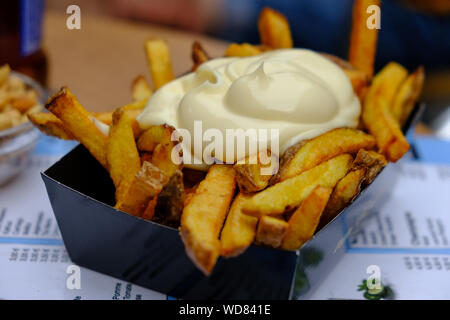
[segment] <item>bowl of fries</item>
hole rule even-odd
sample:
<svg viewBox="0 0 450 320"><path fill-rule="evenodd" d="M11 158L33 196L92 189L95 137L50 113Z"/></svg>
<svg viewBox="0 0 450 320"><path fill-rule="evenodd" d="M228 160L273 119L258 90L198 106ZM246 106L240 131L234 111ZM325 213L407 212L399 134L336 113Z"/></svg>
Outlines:
<svg viewBox="0 0 450 320"><path fill-rule="evenodd" d="M367 29L365 24L366 6L380 2L375 0L357 0L355 4L349 61L325 54L319 54L329 68L337 68L362 108L359 122L352 127L340 126L294 144L279 155L270 155L279 158L279 170L268 175L259 174L265 166L259 153L249 155L240 163L214 164L205 172L186 167L173 161L172 154L182 154L181 140L174 139L175 128L165 123L143 127L139 121L145 107L176 79L172 71L169 47L163 39L151 39L144 43L154 88L149 85L143 76L139 76L132 85L133 101L108 113L89 113L68 87L64 87L47 101L46 107L50 113L35 113L28 117L44 133L64 139L77 140L81 144L45 172L42 176L69 255L75 263L125 280L181 298L290 298L299 255L310 244L326 238L334 240L326 244L329 249L341 240L335 229L343 211L350 212L367 211L373 206L375 194L388 190L394 179L391 168L408 152L410 146L405 136L418 112L417 104L424 77L424 70L420 67L411 73L398 63L391 62L375 75L373 66L376 48L377 30ZM283 15L267 7L261 13L258 23L262 45L232 44L225 53L225 57L247 57L293 48L289 23ZM194 43L192 50L193 74L211 59L200 43ZM328 250L331 256L336 257L339 250Z"/></svg>
<svg viewBox="0 0 450 320"><path fill-rule="evenodd" d="M36 82L30 78L26 76L10 70L8 65L0 67L0 185L4 184L18 174L25 166L40 134L28 119L27 115L41 111L47 97L45 90Z"/></svg>

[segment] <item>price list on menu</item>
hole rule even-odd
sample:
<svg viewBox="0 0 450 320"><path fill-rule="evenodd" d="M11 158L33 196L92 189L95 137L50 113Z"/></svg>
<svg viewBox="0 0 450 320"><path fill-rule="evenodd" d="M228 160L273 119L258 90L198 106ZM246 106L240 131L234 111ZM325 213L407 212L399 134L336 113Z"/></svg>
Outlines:
<svg viewBox="0 0 450 320"><path fill-rule="evenodd" d="M104 275L76 266L71 261L66 251L43 184L40 174L60 157L53 155L37 154L28 162L28 168L18 177L6 185L0 187L0 271L0 299L105 299L122 300L167 299L165 295Z"/></svg>
<svg viewBox="0 0 450 320"><path fill-rule="evenodd" d="M325 280L326 285L321 286L311 297L316 298L363 298L364 290L358 290L364 280L371 274L367 272L369 266L375 266L381 275L381 281L389 290L391 299L450 299L450 167L445 165L433 165L416 162L403 162L398 167L399 178L385 204L377 211L370 214L362 226L348 237L345 244L346 254ZM343 229L344 234L348 231L346 227L352 224L353 220L359 217L345 217Z"/></svg>
<svg viewBox="0 0 450 320"><path fill-rule="evenodd" d="M324 282L310 294L310 298L327 299L365 299L361 285L368 276L367 267L376 266L380 271L383 288L389 288L387 298L397 299L450 298L450 196L450 166L425 164L416 162L404 162L398 165L399 178L388 200L377 212L373 212L358 231L346 238L344 255L331 272L324 276ZM66 151L55 153L50 146L54 146L56 140L46 138L30 161L27 169L17 178L0 188L0 272L0 299L108 299L119 300L168 299L165 295L104 275L74 265L67 254L40 175ZM351 217L345 218L345 224L352 225ZM344 237L347 231L344 224L343 229Z"/></svg>

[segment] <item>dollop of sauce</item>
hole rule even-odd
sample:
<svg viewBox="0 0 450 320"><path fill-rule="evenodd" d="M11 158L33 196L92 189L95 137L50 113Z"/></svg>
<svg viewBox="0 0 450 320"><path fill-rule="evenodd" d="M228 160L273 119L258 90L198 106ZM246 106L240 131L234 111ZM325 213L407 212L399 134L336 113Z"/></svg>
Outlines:
<svg viewBox="0 0 450 320"><path fill-rule="evenodd" d="M202 121L202 130L217 129L226 137L226 130L249 129L278 129L279 135L278 139L280 153L299 141L313 138L332 129L342 127L356 127L361 110L359 99L354 92L349 79L340 67L321 55L310 50L302 49L284 49L267 52L259 56L240 58L220 58L211 60L203 64L194 72L175 79L158 90L149 100L146 107L137 119L143 129L155 125L168 124L178 129L187 129L194 138L194 121ZM228 157L229 151L224 145L224 150L217 159L231 163L248 155L248 147L243 154L233 153L233 158ZM267 145L271 145L271 136L261 137L256 139L267 139ZM187 146L183 146L184 152L192 152Z"/></svg>

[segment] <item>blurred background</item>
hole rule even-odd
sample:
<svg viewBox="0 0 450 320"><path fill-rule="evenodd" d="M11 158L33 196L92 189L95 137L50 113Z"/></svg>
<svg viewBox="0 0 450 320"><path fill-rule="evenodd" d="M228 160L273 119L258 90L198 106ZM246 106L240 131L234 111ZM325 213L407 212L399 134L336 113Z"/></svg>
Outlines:
<svg viewBox="0 0 450 320"><path fill-rule="evenodd" d="M330 53L346 58L351 25L352 0L198 0L46 0L44 6L42 45L43 50L34 61L40 61L41 68L48 67L48 77L40 76L52 91L63 85L69 85L88 109L109 110L129 101L129 91L125 90L138 74L145 74L149 80L142 44L145 38L156 36L165 38L171 47L175 72L180 75L191 68L190 47L194 40L199 40L212 57L222 55L229 42L241 42L258 43L257 19L260 11L264 6L270 6L286 15L291 25L294 45ZM420 65L426 66L427 78L422 98L428 106L424 119L426 126L423 132L433 132L440 137L450 140L450 0L383 0L382 5L382 18L376 64L377 70L393 59L412 70ZM81 30L68 30L66 26L67 6L77 4L81 9ZM6 4L16 1L5 1L0 5L3 22L7 11ZM0 41L0 63L4 62L3 48Z"/></svg>

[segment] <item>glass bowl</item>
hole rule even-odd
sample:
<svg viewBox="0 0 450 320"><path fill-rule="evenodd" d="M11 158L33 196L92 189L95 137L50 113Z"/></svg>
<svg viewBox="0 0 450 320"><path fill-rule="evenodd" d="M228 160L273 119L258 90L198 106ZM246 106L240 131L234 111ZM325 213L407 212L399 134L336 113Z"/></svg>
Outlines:
<svg viewBox="0 0 450 320"><path fill-rule="evenodd" d="M34 127L31 122L28 121L20 125L0 131L0 186L5 184L15 177L29 165L31 156L34 150L40 135L39 130ZM12 71L11 74L19 78L29 87L35 90L37 94L39 102L44 105L48 97L47 92L34 80L24 75Z"/></svg>

